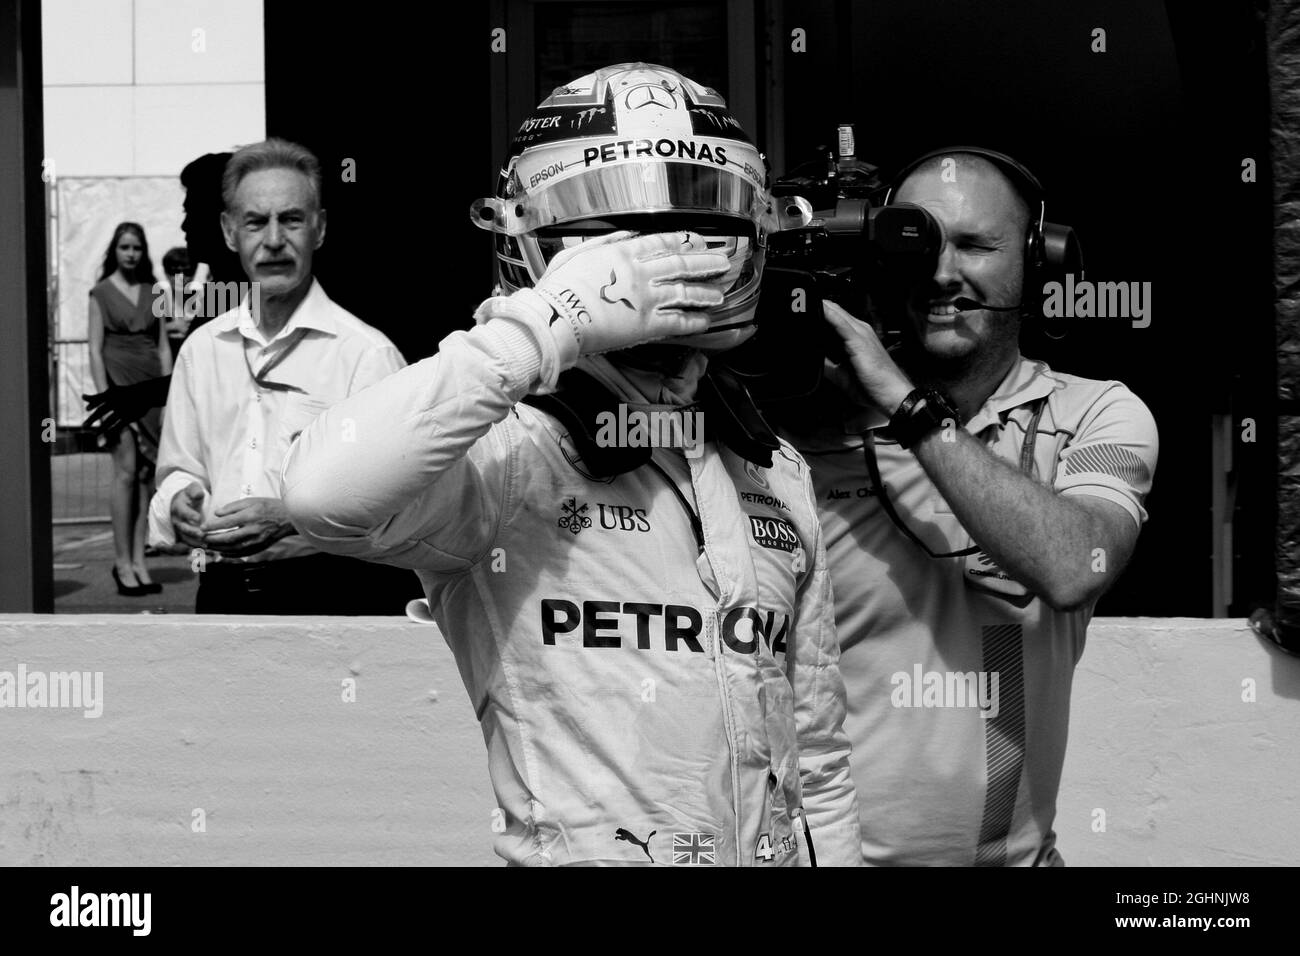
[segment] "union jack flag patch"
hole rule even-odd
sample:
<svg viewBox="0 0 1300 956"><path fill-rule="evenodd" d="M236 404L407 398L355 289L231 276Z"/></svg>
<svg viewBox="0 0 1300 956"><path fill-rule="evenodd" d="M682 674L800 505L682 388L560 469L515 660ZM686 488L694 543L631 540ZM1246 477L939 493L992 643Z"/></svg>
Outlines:
<svg viewBox="0 0 1300 956"><path fill-rule="evenodd" d="M673 833L673 865L701 866L706 865L710 866L717 865L715 835L701 832Z"/></svg>

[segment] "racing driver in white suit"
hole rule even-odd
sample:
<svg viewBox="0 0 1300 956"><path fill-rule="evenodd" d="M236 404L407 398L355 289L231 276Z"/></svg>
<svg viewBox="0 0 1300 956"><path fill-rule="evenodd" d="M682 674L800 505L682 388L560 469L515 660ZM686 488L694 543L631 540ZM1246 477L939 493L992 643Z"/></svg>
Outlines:
<svg viewBox="0 0 1300 956"><path fill-rule="evenodd" d="M331 407L300 435L284 463L283 496L297 530L320 549L414 569L424 584L430 608L456 660L487 742L491 780L505 821L495 852L514 864L858 865L860 848L829 580L808 468L791 446L773 437L734 378L707 368L707 354L735 346L753 334L765 234L775 225L763 161L717 93L661 66L620 63L561 86L525 121L512 144L497 196L474 203L472 219L495 234L501 292L478 307L475 328L448 335L438 353Z"/></svg>

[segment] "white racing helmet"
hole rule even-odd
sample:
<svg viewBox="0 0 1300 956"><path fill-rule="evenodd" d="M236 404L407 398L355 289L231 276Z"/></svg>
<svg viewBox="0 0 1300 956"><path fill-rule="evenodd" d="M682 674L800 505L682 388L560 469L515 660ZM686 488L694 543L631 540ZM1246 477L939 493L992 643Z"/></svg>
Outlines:
<svg viewBox="0 0 1300 956"><path fill-rule="evenodd" d="M726 253L731 263L724 302L711 311L708 331L665 341L713 351L732 348L753 335L766 236L778 223L769 194L766 163L717 93L666 67L643 63L626 63L605 67L554 90L522 124L511 145L494 198L475 200L470 209L475 225L495 233L501 291L504 295L534 285L556 253L593 236L625 228L641 233L688 230L704 235L710 248Z"/></svg>

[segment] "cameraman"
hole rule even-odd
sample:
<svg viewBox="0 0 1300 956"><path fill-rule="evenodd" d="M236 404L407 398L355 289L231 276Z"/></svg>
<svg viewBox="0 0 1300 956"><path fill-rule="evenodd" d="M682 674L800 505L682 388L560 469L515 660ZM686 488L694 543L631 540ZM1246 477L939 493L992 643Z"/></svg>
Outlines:
<svg viewBox="0 0 1300 956"><path fill-rule="evenodd" d="M831 568L855 778L860 801L863 860L878 865L1062 865L1052 826L1065 747L1071 682L1093 606L1130 560L1142 523L1156 461L1157 428L1145 405L1122 384L1062 374L1019 354L1020 313L1042 281L1028 255L1041 246L1041 189L1032 174L1001 153L953 150L927 155L904 171L891 198L920 205L938 219L946 235L933 276L907 291L904 324L911 341L894 359L870 327L828 301L825 315L844 340L852 368L839 368L839 387L821 391L820 414L789 430L812 466Z"/></svg>

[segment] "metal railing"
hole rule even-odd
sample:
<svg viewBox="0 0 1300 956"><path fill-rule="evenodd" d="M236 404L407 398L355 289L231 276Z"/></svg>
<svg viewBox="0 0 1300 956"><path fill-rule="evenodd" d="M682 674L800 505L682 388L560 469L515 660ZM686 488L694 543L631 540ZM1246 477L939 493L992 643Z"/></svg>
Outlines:
<svg viewBox="0 0 1300 956"><path fill-rule="evenodd" d="M109 522L108 497L113 470L111 455L100 448L88 432L75 425L64 425L58 428L51 456L51 482L53 525ZM52 335L50 353L50 406L55 422L79 422L85 418L84 407L69 407L74 400L66 396L60 377L65 368L86 367L86 361L68 363L71 355L88 353L88 338L60 338ZM80 393L73 389L77 402Z"/></svg>

